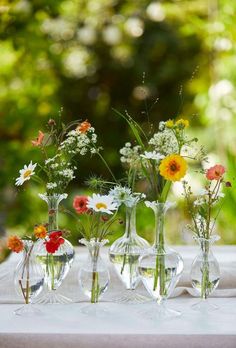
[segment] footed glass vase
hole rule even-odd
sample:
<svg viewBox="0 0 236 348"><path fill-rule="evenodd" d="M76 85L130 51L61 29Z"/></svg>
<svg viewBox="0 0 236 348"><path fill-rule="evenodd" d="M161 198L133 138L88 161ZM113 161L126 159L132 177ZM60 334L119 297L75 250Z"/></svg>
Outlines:
<svg viewBox="0 0 236 348"><path fill-rule="evenodd" d="M48 253L45 246L44 241L38 241L37 246L37 261L41 264L44 271L45 277L45 283L47 287L47 293L42 297L38 299L37 303L47 304L48 303L52 304L61 303L70 303L72 300L60 294L56 291L60 286L68 274L69 271L73 262L75 253L72 244L68 240L64 239L64 243L60 245L59 249L53 253ZM38 195L47 203L48 207L48 229L49 233L58 231L58 210L59 204L63 199L67 198L67 194L56 194L49 196L45 194Z"/></svg>
<svg viewBox="0 0 236 348"><path fill-rule="evenodd" d="M88 249L88 256L85 262L81 265L78 276L79 285L83 292L89 299L91 304L97 304L101 298L108 288L110 278L108 268L106 264L102 259L100 255L100 251L103 246L109 241L107 240L98 241L94 239L89 240L89 241L84 238L78 241L85 245ZM86 314L96 314L98 308L92 305L84 307L82 311Z"/></svg>
<svg viewBox="0 0 236 348"><path fill-rule="evenodd" d="M17 293L24 298L25 305L17 309L14 313L17 315L26 316L30 316L40 314L40 311L32 305L32 300L36 298L39 295L43 288L44 282L44 274L43 270L40 265L36 262L34 253L33 252L34 245L32 241L28 240L24 240L24 249L23 256L21 260L18 264L15 271L14 276L14 282L15 288Z"/></svg>
<svg viewBox="0 0 236 348"><path fill-rule="evenodd" d="M216 305L209 303L208 298L211 293L216 289L219 283L220 277L220 271L219 264L212 252L211 247L213 243L219 240L219 236L215 235L208 239L199 237L195 237L195 240L199 243L200 247L200 251L194 260L191 267L191 277L192 285L202 300L191 307L195 310L198 310L204 312L212 311L218 309Z"/></svg>
<svg viewBox="0 0 236 348"><path fill-rule="evenodd" d="M148 202L147 206L153 209L155 216L155 241L152 247L148 250L146 254L140 258L139 265L139 272L145 287L153 298L155 299L157 306L153 307L152 310L145 314L152 319L159 319L175 317L181 315L181 313L167 307L165 303L166 301L173 291L179 280L183 270L183 261L181 256L175 251L166 246L164 236L164 218L166 212L171 205L170 203Z"/></svg>
<svg viewBox="0 0 236 348"><path fill-rule="evenodd" d="M126 206L126 226L124 235L120 238L115 241L111 246L109 250L109 256L110 260L114 267L119 277L123 283L126 289L120 296L114 299L116 302L123 303L140 303L150 301L150 299L142 295L137 293L135 290L140 281L140 276L138 270L138 265L140 256L144 253L144 251L150 247L149 243L144 239L139 236L136 231L136 203L131 206Z"/></svg>

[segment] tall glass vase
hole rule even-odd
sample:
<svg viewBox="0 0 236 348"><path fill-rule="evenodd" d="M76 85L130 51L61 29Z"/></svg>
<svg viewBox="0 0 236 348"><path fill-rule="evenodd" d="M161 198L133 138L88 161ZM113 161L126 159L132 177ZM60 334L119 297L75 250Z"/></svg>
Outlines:
<svg viewBox="0 0 236 348"><path fill-rule="evenodd" d="M46 294L36 302L45 304L49 303L53 304L58 303L70 303L72 300L60 294L56 291L62 283L67 276L73 262L75 253L72 245L69 241L65 239L64 243L60 245L59 249L54 253L48 253L45 246L44 241L39 241L37 244L37 261L41 264L45 274L45 282L48 290ZM51 232L58 231L58 208L60 203L63 199L67 198L67 194L56 194L52 195L40 194L39 197L43 199L47 203L48 207L48 226L49 236Z"/></svg>
<svg viewBox="0 0 236 348"><path fill-rule="evenodd" d="M116 272L123 283L126 289L119 297L115 298L115 302L128 303L137 303L149 301L151 299L137 293L135 290L140 281L140 278L138 270L138 266L139 258L144 252L144 251L150 247L149 243L144 239L139 236L136 231L136 203L131 206L126 206L126 223L125 232L123 236L115 241L111 246L109 252L110 261L113 263Z"/></svg>
<svg viewBox="0 0 236 348"><path fill-rule="evenodd" d="M165 213L172 204L168 202L164 203L154 202L147 202L147 206L153 209L155 216L155 240L153 246L148 250L146 254L140 258L139 267L139 273L146 288L150 294L155 299L157 306L147 315L154 319L159 318L166 318L178 316L181 314L180 312L167 308L165 304L166 300L170 296L179 280L183 270L183 261L181 256L175 251L167 246L165 242L164 229L164 223Z"/></svg>
<svg viewBox="0 0 236 348"><path fill-rule="evenodd" d="M32 305L32 300L36 298L39 295L43 288L44 280L44 274L43 270L40 265L36 262L35 257L33 250L34 246L33 242L30 240L23 240L24 248L23 255L21 260L18 264L15 271L14 276L14 282L15 288L17 293L24 298L25 305L19 308L14 312L16 315L27 316L32 316L41 312Z"/></svg>
<svg viewBox="0 0 236 348"><path fill-rule="evenodd" d="M204 312L210 311L218 309L216 305L209 303L208 298L211 293L216 289L219 283L220 277L220 271L219 264L214 255L211 248L212 244L219 240L219 236L215 235L208 239L199 237L195 237L195 240L199 243L200 249L199 253L194 260L192 264L191 271L191 275L192 285L202 300L191 307L195 310L198 310Z"/></svg>
<svg viewBox="0 0 236 348"><path fill-rule="evenodd" d="M109 283L110 278L108 268L106 264L102 259L100 253L101 249L108 241L106 240L98 241L94 239L88 240L83 238L79 242L85 245L88 249L88 256L85 262L81 265L78 277L79 285L86 297L88 297L91 304L97 304L102 296L107 291ZM95 315L101 313L97 306L87 306L81 310L84 312L82 313Z"/></svg>

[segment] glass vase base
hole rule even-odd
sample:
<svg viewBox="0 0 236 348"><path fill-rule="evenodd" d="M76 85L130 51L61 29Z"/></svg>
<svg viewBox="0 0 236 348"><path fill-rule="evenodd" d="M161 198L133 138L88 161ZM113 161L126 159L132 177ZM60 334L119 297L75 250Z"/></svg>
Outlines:
<svg viewBox="0 0 236 348"><path fill-rule="evenodd" d="M36 308L31 304L26 304L21 307L15 310L14 313L15 315L27 317L31 317L38 316L42 315L42 312L37 308Z"/></svg>
<svg viewBox="0 0 236 348"><path fill-rule="evenodd" d="M153 299L142 295L137 293L133 290L125 290L127 291L123 291L118 297L113 298L113 300L115 303L124 304L136 304L147 303L153 301Z"/></svg>
<svg viewBox="0 0 236 348"><path fill-rule="evenodd" d="M110 313L109 309L105 308L103 304L95 303L91 303L87 305L80 310L82 314L89 316L97 317L99 318L103 318L109 315Z"/></svg>
<svg viewBox="0 0 236 348"><path fill-rule="evenodd" d="M164 304L160 304L158 305L154 305L150 310L143 312L139 313L142 315L146 318L155 321L159 321L171 319L180 317L183 314L179 311L175 310L168 307Z"/></svg>
<svg viewBox="0 0 236 348"><path fill-rule="evenodd" d="M208 313L219 309L219 307L213 303L210 303L209 300L202 300L198 302L194 304L193 304L191 308L195 311L196 311L200 312L204 314L204 313Z"/></svg>
<svg viewBox="0 0 236 348"><path fill-rule="evenodd" d="M36 300L34 303L41 304L68 304L72 303L72 300L69 298L60 294L58 294L54 292L49 292L42 297Z"/></svg>

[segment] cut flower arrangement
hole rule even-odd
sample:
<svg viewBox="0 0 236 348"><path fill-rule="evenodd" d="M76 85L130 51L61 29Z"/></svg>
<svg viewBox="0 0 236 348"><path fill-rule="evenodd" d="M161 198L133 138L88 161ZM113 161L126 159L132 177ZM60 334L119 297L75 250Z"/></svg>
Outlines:
<svg viewBox="0 0 236 348"><path fill-rule="evenodd" d="M202 163L206 158L204 148L198 145L198 139L188 137L189 120L182 119L160 122L157 130L151 125L147 131L128 115L121 115L128 123L134 135L134 143L128 142L120 150L120 160L125 169L125 177L118 182L100 152L101 148L97 146L97 135L88 120L81 122L76 121L66 126L59 121L49 119L46 132L39 131L37 138L31 141L31 145L42 152L42 162L25 165L15 183L17 187L21 186L33 179L37 182L45 185L45 194L38 195L48 204L48 224L35 226L33 236L22 240L16 236L9 237L8 247L15 252L26 251L21 268L22 279L26 279L26 285L17 281L22 294L27 304L42 291L43 283L47 285L48 293L39 303L67 303L71 300L55 293L69 272L74 256L74 249L66 238L66 232L58 228L58 207L61 201L67 197L66 189L69 183L74 179L78 164L78 156L99 155L112 177L113 181L106 181L95 176L88 180L96 193L89 195L76 195L73 200L74 212L65 211L76 217L79 234L84 237L78 241L88 248L88 259L79 268L79 285L92 304L97 303L108 288L110 278L107 265L101 260L100 250L108 242L107 238L112 233L111 228L115 222L122 223L118 216L118 209L124 204L126 212L125 234L115 241L110 248L109 253L110 259L127 290L135 290L141 279L149 293L159 306L153 316L169 317L176 316L181 313L166 308L163 304L173 291L183 271L183 260L177 252L167 247L164 234L164 217L167 210L173 205L168 198L173 183L183 181L185 197L193 221L189 228L201 245L201 255L193 264L192 275L192 284L200 293L201 298L206 299L219 283L218 268L210 252L210 245L215 238L212 234L220 208L213 219L213 212L222 195L221 191L222 185L229 187L230 183L224 180L225 168L221 165L216 165L204 172L206 183L204 190L194 201L191 187L184 179L191 161ZM136 206L143 203L155 213L155 239L152 247L136 233ZM39 266L37 284L32 287L28 277L30 268L28 261L32 260L32 251L35 243L36 264ZM137 295L128 296L126 290L126 295L120 298L120 302L143 302L147 299ZM213 272L210 264L214 264Z"/></svg>
<svg viewBox="0 0 236 348"><path fill-rule="evenodd" d="M219 239L219 236L214 233L217 218L221 209L220 200L225 196L222 192L222 186L231 187L231 183L224 180L225 169L221 164L216 164L203 172L205 183L204 188L198 196L193 195L191 186L185 181L183 183L185 199L186 199L188 210L193 223L187 226L189 230L193 232L194 238L200 245L200 253L193 262L191 272L192 284L203 301L207 300L208 297L218 285L220 277L220 272L218 263L211 250L211 245ZM202 302L193 306L197 309L202 308ZM208 307L211 310L216 308L212 305Z"/></svg>
<svg viewBox="0 0 236 348"><path fill-rule="evenodd" d="M90 298L91 303L97 303L99 299L107 289L109 281L109 273L107 268L100 257L100 249L108 242L107 235L111 233L110 229L113 223L117 220L116 213L118 206L111 195L102 195L94 193L92 196L77 196L74 198L73 205L75 210L78 215L78 224L80 233L82 234L84 238L79 240L79 242L87 246L89 252L88 259L85 264L81 266L79 274L79 283L83 292Z"/></svg>

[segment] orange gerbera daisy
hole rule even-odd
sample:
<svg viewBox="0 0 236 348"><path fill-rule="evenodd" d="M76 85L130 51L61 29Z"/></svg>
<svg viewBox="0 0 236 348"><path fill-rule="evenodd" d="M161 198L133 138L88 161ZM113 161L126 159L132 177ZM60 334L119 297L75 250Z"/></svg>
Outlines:
<svg viewBox="0 0 236 348"><path fill-rule="evenodd" d="M44 133L40 131L38 133L38 138L37 136L36 140L32 140L31 142L33 146L38 146L42 145L42 144L44 137Z"/></svg>
<svg viewBox="0 0 236 348"><path fill-rule="evenodd" d="M187 169L187 164L183 157L177 154L173 154L168 156L162 160L159 167L160 173L160 175L164 177L167 180L174 181L178 181L185 176Z"/></svg>
<svg viewBox="0 0 236 348"><path fill-rule="evenodd" d="M76 131L79 131L81 133L87 133L87 131L91 128L91 124L87 121L89 120L85 120L85 121L81 123L81 124L77 126Z"/></svg>
<svg viewBox="0 0 236 348"><path fill-rule="evenodd" d="M47 234L47 230L45 226L43 225L38 225L34 227L34 233L36 238L38 238L42 239L46 238Z"/></svg>
<svg viewBox="0 0 236 348"><path fill-rule="evenodd" d="M14 252L18 253L22 251L24 249L24 245L22 241L19 237L14 235L15 236L10 236L8 239L7 243L7 247Z"/></svg>

